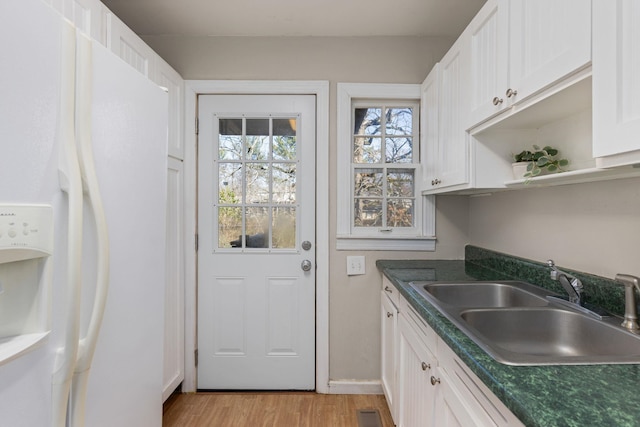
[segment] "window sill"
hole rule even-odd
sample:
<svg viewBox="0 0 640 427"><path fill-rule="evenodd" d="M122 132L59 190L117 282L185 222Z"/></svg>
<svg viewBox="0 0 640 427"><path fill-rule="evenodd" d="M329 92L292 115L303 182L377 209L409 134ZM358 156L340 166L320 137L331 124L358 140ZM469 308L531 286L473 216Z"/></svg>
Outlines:
<svg viewBox="0 0 640 427"><path fill-rule="evenodd" d="M392 238L353 236L337 236L336 250L374 250L393 251L435 251L436 241L436 236L422 237L396 237Z"/></svg>

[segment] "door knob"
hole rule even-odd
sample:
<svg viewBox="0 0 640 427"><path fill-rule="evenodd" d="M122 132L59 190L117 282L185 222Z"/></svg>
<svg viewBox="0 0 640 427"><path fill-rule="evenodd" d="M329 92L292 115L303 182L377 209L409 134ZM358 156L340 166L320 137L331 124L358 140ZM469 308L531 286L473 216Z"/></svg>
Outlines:
<svg viewBox="0 0 640 427"><path fill-rule="evenodd" d="M303 260L301 264L301 269L306 272L311 270L312 266L312 264L310 260Z"/></svg>
<svg viewBox="0 0 640 427"><path fill-rule="evenodd" d="M311 242L306 240L307 241L303 241L301 245L302 249L306 251L310 250L312 246L312 244Z"/></svg>

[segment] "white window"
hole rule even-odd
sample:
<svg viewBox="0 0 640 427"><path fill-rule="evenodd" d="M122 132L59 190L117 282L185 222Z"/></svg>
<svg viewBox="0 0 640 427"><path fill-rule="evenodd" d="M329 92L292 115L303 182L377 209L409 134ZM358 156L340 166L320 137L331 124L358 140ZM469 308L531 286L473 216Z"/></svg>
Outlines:
<svg viewBox="0 0 640 427"><path fill-rule="evenodd" d="M420 85L394 84L342 84L338 85L338 159L337 166L338 191L337 248L363 250L435 250L435 206L433 196L421 196L416 186L421 180L419 131Z"/></svg>

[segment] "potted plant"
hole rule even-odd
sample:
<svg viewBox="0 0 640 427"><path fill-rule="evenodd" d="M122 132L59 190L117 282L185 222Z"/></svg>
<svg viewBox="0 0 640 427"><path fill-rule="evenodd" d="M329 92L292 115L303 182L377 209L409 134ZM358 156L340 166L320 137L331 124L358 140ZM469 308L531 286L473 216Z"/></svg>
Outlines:
<svg viewBox="0 0 640 427"><path fill-rule="evenodd" d="M512 165L515 179L526 178L528 180L545 172L563 172L563 167L568 165L568 160L556 158L558 154L558 150L549 146L542 148L533 144L533 151L529 150L524 150L513 156L514 162Z"/></svg>

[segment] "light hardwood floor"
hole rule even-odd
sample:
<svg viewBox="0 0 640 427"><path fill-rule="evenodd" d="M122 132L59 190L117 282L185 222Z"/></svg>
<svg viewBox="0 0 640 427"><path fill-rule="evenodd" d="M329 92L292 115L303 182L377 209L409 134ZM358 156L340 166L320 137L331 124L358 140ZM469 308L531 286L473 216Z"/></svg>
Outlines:
<svg viewBox="0 0 640 427"><path fill-rule="evenodd" d="M383 427L394 427L384 396L380 395L324 395L311 392L207 392L191 394L177 394L169 398L164 406L163 427L320 427L357 427L357 409L375 409L379 411Z"/></svg>

